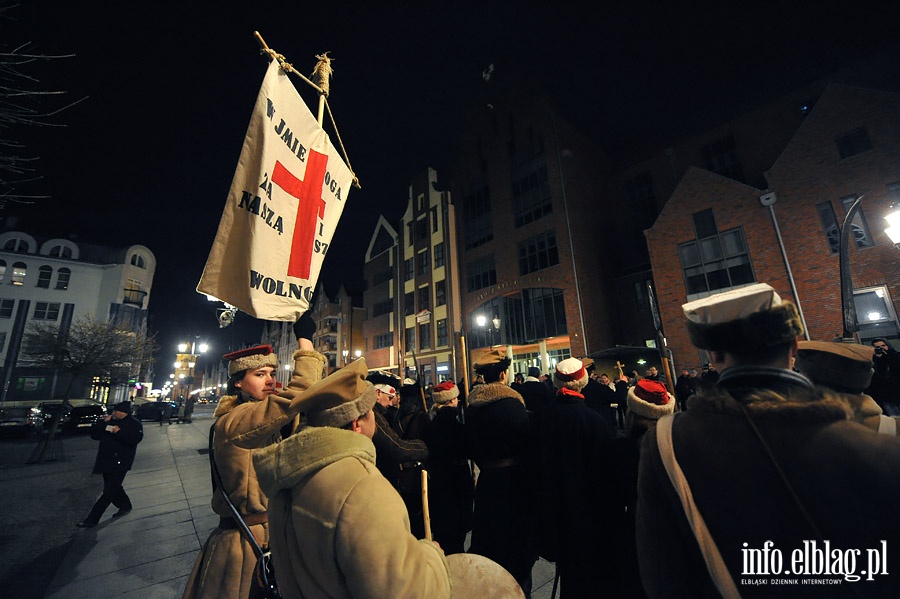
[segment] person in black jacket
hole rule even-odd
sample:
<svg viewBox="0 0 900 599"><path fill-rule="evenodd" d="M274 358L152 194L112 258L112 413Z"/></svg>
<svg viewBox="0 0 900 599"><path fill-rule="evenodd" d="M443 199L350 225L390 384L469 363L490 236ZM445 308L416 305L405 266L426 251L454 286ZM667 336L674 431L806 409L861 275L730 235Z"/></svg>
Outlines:
<svg viewBox="0 0 900 599"><path fill-rule="evenodd" d="M95 527L111 502L118 510L112 517L122 517L132 510L132 504L122 485L126 474L131 469L136 453L136 447L143 437L142 423L133 416L131 403L126 401L114 405L111 414L94 423L91 429L91 438L100 441L93 471L94 474L102 474L104 481L103 491L85 520L78 523L77 527L88 528Z"/></svg>

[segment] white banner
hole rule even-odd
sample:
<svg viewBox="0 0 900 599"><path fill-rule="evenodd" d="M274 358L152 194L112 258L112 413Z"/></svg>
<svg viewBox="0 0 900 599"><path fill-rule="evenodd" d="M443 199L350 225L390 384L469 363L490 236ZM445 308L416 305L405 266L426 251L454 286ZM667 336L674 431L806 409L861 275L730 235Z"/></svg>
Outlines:
<svg viewBox="0 0 900 599"><path fill-rule="evenodd" d="M257 99L219 227L197 291L232 305L254 317L269 320L293 321L308 308L323 262L344 207L352 180L352 174L278 63L274 59L269 66Z"/></svg>

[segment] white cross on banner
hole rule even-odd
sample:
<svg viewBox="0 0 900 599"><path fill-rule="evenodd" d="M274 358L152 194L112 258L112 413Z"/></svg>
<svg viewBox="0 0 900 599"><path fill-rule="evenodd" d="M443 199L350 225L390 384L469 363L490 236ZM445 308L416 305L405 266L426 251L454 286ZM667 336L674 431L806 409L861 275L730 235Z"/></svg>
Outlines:
<svg viewBox="0 0 900 599"><path fill-rule="evenodd" d="M232 305L254 317L269 320L293 321L308 308L324 259L345 204L352 179L352 174L278 63L273 59L263 80L216 236L196 291Z"/></svg>

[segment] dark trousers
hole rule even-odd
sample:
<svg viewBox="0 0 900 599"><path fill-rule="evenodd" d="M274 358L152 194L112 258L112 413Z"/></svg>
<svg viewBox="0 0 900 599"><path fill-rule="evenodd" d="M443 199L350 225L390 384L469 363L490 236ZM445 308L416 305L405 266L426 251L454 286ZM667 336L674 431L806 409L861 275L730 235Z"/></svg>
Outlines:
<svg viewBox="0 0 900 599"><path fill-rule="evenodd" d="M89 515L86 520L90 522L98 522L107 508L111 504L120 509L128 510L132 509L132 504L122 485L127 472L103 473L104 485L103 492L94 505Z"/></svg>

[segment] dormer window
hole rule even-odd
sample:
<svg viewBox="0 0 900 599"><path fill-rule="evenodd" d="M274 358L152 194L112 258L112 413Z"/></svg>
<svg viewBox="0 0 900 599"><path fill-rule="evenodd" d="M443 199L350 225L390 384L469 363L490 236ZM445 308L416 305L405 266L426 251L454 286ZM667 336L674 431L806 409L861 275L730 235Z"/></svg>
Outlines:
<svg viewBox="0 0 900 599"><path fill-rule="evenodd" d="M132 254L130 263L134 266L140 268L146 268L145 260L144 257L137 254Z"/></svg>

